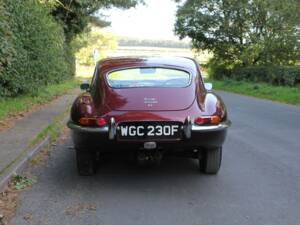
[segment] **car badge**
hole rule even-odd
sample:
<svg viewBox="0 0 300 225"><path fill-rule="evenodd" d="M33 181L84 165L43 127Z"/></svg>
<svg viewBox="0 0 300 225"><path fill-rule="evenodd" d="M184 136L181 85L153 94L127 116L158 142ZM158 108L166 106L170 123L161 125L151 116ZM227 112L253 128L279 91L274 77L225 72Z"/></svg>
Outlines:
<svg viewBox="0 0 300 225"><path fill-rule="evenodd" d="M158 103L157 99L153 97L144 97L144 102L148 107L152 107L153 105Z"/></svg>

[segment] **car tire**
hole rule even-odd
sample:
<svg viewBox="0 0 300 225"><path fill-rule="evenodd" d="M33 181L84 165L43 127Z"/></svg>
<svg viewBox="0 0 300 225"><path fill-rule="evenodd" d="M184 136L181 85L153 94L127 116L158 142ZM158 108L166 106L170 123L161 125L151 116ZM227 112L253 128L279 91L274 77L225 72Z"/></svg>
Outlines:
<svg viewBox="0 0 300 225"><path fill-rule="evenodd" d="M222 159L222 147L216 147L218 148L206 149L200 157L199 159L200 169L200 170L206 174L217 174L220 168Z"/></svg>
<svg viewBox="0 0 300 225"><path fill-rule="evenodd" d="M79 175L84 176L90 176L95 174L96 172L96 156L93 152L86 149L76 149L76 154L77 168Z"/></svg>

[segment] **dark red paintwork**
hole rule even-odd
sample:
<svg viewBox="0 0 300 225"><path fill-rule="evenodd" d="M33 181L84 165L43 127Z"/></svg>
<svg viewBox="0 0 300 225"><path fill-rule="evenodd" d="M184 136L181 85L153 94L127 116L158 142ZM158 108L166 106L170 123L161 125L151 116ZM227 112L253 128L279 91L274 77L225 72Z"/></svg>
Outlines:
<svg viewBox="0 0 300 225"><path fill-rule="evenodd" d="M192 59L177 57L145 57L133 58L128 57L124 58L112 58L103 60L99 62L96 68L91 87L91 91L81 94L74 102L71 113L71 120L76 124L81 117L95 117L93 118L104 117L108 122L111 117L115 117L116 123L128 121L178 121L183 122L189 115L192 119L201 116L219 115L223 121L227 119L226 111L223 101L215 94L205 90L198 64ZM112 88L107 84L106 76L108 72L125 68L134 68L137 67L162 67L179 69L189 72L192 77L191 83L188 87L180 88L146 88L148 87L117 89ZM154 98L158 102L150 107L144 102L144 98Z"/></svg>
<svg viewBox="0 0 300 225"><path fill-rule="evenodd" d="M222 146L226 138L227 130L231 123L228 119L225 106L221 98L214 93L205 89L202 77L197 63L193 59L174 57L128 57L124 58L112 58L103 60L98 63L89 90L77 97L72 106L70 120L67 125L72 131L72 135L76 156L78 170L81 175L90 175L95 172L97 160L109 153L128 154L130 158L134 157L140 164L159 163L164 155L174 155L195 158L199 160L200 170L210 174L216 174L220 168L222 156ZM156 67L183 70L190 74L190 84L186 87L144 87L114 88L110 87L106 79L109 72L129 68L140 68L143 67ZM121 134L127 130L149 129L144 133ZM166 133L166 129L171 130L171 126L177 127L172 135ZM160 129L160 134L153 135L153 131L158 133ZM87 83L81 88L88 88ZM193 121L210 121L203 123Z"/></svg>

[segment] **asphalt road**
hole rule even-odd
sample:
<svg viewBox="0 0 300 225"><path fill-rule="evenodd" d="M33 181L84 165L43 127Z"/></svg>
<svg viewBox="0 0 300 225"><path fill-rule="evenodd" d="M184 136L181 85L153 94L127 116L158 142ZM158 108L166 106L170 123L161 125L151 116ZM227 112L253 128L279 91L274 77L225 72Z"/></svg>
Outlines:
<svg viewBox="0 0 300 225"><path fill-rule="evenodd" d="M220 92L226 103L233 123L224 147L222 168L218 176L211 176L199 174L196 160L169 158L164 160L160 168L148 169L141 169L123 160L112 160L103 164L100 168L98 174L93 177L78 177L75 167L74 152L68 147L72 144L69 138L54 149L47 164L35 171L39 181L32 188L21 195L21 201L16 216L11 222L15 225L35 224L80 225L157 225L236 225L295 225L300 224L300 108L242 96Z"/></svg>

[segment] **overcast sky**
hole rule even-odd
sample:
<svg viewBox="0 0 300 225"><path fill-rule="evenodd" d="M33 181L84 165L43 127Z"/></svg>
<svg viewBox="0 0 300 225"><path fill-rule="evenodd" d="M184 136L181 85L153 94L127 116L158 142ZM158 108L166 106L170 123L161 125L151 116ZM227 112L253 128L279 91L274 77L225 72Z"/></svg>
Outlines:
<svg viewBox="0 0 300 225"><path fill-rule="evenodd" d="M178 39L173 32L175 20L176 8L176 3L172 0L145 0L147 5L139 5L135 8L127 10L114 9L103 11L102 13L108 16L106 20L111 21L111 27L106 29L112 32L118 36L123 36L134 37L144 39Z"/></svg>

